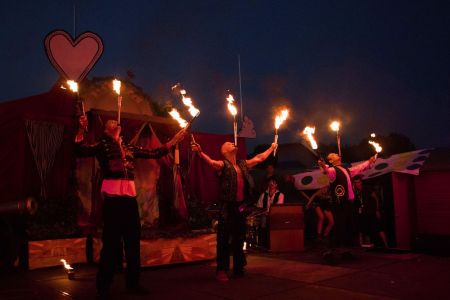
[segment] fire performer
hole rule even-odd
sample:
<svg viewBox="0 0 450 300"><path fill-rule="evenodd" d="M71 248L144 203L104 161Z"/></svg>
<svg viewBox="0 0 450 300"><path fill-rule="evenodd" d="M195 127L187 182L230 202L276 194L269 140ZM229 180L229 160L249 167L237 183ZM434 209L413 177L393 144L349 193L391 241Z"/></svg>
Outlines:
<svg viewBox="0 0 450 300"><path fill-rule="evenodd" d="M124 143L120 135L121 127L116 120L108 120L105 125L104 133L99 142L92 145L83 144L84 136L88 123L86 116L81 116L79 120L80 127L75 139L77 155L81 157L95 156L99 163L104 178L102 184L101 190L104 197L103 212L103 219L104 223L102 237L103 247L101 251L96 283L98 296L105 298L112 283L118 255L121 251L121 241L123 237L127 266L125 280L127 291L134 294L146 293L146 289L139 285L140 259L140 222L134 179L134 166L136 158L156 159L168 154L170 148L183 138L186 132L183 128L171 140L161 147L154 149L147 149Z"/></svg>
<svg viewBox="0 0 450 300"><path fill-rule="evenodd" d="M318 161L319 166L324 174L328 176L330 184L332 199L332 210L335 221L335 225L333 246L341 248L341 252L342 258L347 259L353 258L352 254L346 247L350 247L354 245L355 235L355 213L353 203L355 197L352 185L352 178L362 171L371 167L376 160L376 156L371 157L368 161L347 169L341 165L341 157L335 153L330 153L327 157L328 162L333 166L329 167L322 159ZM324 252L324 259L330 262L334 259L331 251Z"/></svg>
<svg viewBox="0 0 450 300"><path fill-rule="evenodd" d="M226 142L220 147L224 160L214 160L204 153L198 143L192 142L192 150L198 152L199 156L211 166L219 173L220 213L217 232L217 272L216 277L221 282L225 282L229 280L227 273L230 265L230 252L229 239L231 235L231 250L233 254L233 271L234 275L239 276L243 275L246 262L243 246L245 238L246 222L245 209L253 200L253 180L249 173L249 169L262 162L277 148L277 144L274 143L265 151L248 160L236 160L237 149L236 145L230 142Z"/></svg>

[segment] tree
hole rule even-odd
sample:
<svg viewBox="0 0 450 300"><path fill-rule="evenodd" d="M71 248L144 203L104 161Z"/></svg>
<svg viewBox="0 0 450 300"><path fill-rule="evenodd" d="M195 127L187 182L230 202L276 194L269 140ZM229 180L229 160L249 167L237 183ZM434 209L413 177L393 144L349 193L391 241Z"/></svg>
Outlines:
<svg viewBox="0 0 450 300"><path fill-rule="evenodd" d="M142 88L136 85L131 81L134 77L134 74L130 73L126 79L122 81L122 87L124 99L136 99L137 102L144 101L148 103L154 115L164 117L168 117L168 112L167 108L163 105L154 101ZM85 79L80 86L80 97L83 99L96 99L104 97L112 93L112 82L115 78L111 76L105 77L95 77L91 79Z"/></svg>

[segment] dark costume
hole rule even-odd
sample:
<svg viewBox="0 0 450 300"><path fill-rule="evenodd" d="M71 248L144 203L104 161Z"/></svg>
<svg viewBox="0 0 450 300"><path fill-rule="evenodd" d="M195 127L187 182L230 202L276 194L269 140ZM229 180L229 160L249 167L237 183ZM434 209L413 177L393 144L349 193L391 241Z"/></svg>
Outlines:
<svg viewBox="0 0 450 300"><path fill-rule="evenodd" d="M102 237L103 247L100 255L99 270L97 276L97 289L100 291L109 289L113 279L116 263L121 252L121 240L123 239L126 261L127 261L126 278L126 286L130 289L134 288L138 285L140 265L140 221L138 207L135 192L134 195L126 194L108 194L104 196L103 213L103 220L104 224ZM115 179L127 182L134 183L134 164L136 158L156 159L166 155L168 151L167 147L162 147L150 150L123 143L119 144L116 140L105 134L98 143L92 145L76 144L76 151L78 156L83 157L95 156L99 162L104 180L112 179L112 185Z"/></svg>
<svg viewBox="0 0 450 300"><path fill-rule="evenodd" d="M377 199L373 196L374 191L372 189L365 187L360 191L355 190L355 210L357 211L358 231L365 235L369 235L373 238L379 232L383 230L381 222L377 216L378 206Z"/></svg>
<svg viewBox="0 0 450 300"><path fill-rule="evenodd" d="M355 237L355 213L353 207L352 199L349 199L349 186L348 178L351 178L351 173L347 168L339 167L334 167L336 173L336 177L334 181L330 183L332 201L331 202L331 209L335 220L333 244L337 247L344 246L350 247L354 245ZM349 177L346 176L345 171Z"/></svg>
<svg viewBox="0 0 450 300"><path fill-rule="evenodd" d="M220 185L220 202L221 212L219 218L217 232L217 271L228 271L230 266L230 247L229 240L231 236L231 250L233 254L233 270L236 274L242 272L246 262L245 255L243 251L243 245L245 238L246 223L245 208L252 201L253 191L253 181L248 171L248 168L245 160L239 160L237 164L241 171L244 183L244 201L237 201L236 197L238 186L237 172L231 163L227 160L223 160L224 164L219 177Z"/></svg>

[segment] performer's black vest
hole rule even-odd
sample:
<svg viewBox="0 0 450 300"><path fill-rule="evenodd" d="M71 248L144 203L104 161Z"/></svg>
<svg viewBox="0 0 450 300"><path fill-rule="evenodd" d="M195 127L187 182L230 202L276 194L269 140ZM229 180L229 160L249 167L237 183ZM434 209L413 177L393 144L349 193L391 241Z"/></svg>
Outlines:
<svg viewBox="0 0 450 300"><path fill-rule="evenodd" d="M330 184L332 197L334 203L341 203L345 200L348 200L349 195L348 188L349 185L348 180L344 172L347 172L349 178L351 178L350 172L347 168L340 166L338 167L334 167L334 168L336 172L336 177L334 181Z"/></svg>
<svg viewBox="0 0 450 300"><path fill-rule="evenodd" d="M263 204L263 209L267 209L269 197L268 198L269 194L270 193L266 192L264 193ZM277 203L279 198L280 192L281 191L277 191L277 193L276 191L273 199L273 203L271 204Z"/></svg>
<svg viewBox="0 0 450 300"><path fill-rule="evenodd" d="M219 197L221 203L228 202L236 202L237 184L237 173L232 164L227 160L223 160L224 166L221 172L220 177L220 193ZM253 190L254 186L253 179L250 174L245 160L240 160L236 162L238 166L241 170L243 176L244 182L244 201L248 203L253 200Z"/></svg>

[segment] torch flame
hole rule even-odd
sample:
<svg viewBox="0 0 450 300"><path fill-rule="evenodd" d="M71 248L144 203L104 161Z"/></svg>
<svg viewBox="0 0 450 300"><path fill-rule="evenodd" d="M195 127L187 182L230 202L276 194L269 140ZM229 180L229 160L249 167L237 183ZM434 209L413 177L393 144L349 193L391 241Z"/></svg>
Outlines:
<svg viewBox="0 0 450 300"><path fill-rule="evenodd" d="M191 98L187 97L185 97L183 93L181 93L182 97L183 104L188 107L188 110L192 117L196 117L200 112L193 104ZM185 92L184 89L183 91Z"/></svg>
<svg viewBox="0 0 450 300"><path fill-rule="evenodd" d="M376 152L379 153L382 151L382 147L379 144L379 143L372 141L367 142L372 145L375 149Z"/></svg>
<svg viewBox="0 0 450 300"><path fill-rule="evenodd" d="M118 94L116 95L120 95L121 83L121 81L116 79L114 79L113 82L113 90Z"/></svg>
<svg viewBox="0 0 450 300"><path fill-rule="evenodd" d="M198 109L194 106L191 98L184 96L187 94L185 89L180 89L179 92L182 98L182 101L184 105L188 107L188 110L189 112L193 118L197 117L200 113L200 110ZM176 83L172 88L173 91L175 91L181 87L180 83Z"/></svg>
<svg viewBox="0 0 450 300"><path fill-rule="evenodd" d="M311 148L315 150L316 149L318 148L317 142L315 140L313 136L313 135L315 132L315 127L312 127L306 126L304 130L303 129L303 134L306 135L311 145Z"/></svg>
<svg viewBox="0 0 450 300"><path fill-rule="evenodd" d="M287 118L289 114L289 110L285 109L283 110L282 110L280 114L275 117L275 129L278 130L281 125Z"/></svg>
<svg viewBox="0 0 450 300"><path fill-rule="evenodd" d="M226 99L228 102L228 109L233 116L236 116L237 114L237 109L235 105L234 104L235 101L233 96L230 93Z"/></svg>
<svg viewBox="0 0 450 300"><path fill-rule="evenodd" d="M77 93L78 91L78 86L77 82L76 82L72 80L68 80L67 82L67 86L68 85L70 90L73 92Z"/></svg>
<svg viewBox="0 0 450 300"><path fill-rule="evenodd" d="M340 128L340 123L338 121L334 121L330 124L330 128L334 131L338 132Z"/></svg>
<svg viewBox="0 0 450 300"><path fill-rule="evenodd" d="M172 108L172 109L169 113L172 117L174 119L178 122L181 128L185 128L188 124L188 122L181 117L179 112L176 109Z"/></svg>
<svg viewBox="0 0 450 300"><path fill-rule="evenodd" d="M63 263L65 269L70 270L74 269L70 266L71 265L67 263L65 259L63 259L59 260Z"/></svg>
<svg viewBox="0 0 450 300"><path fill-rule="evenodd" d="M371 133L370 135L373 139L374 137L375 139L376 135L375 133Z"/></svg>

